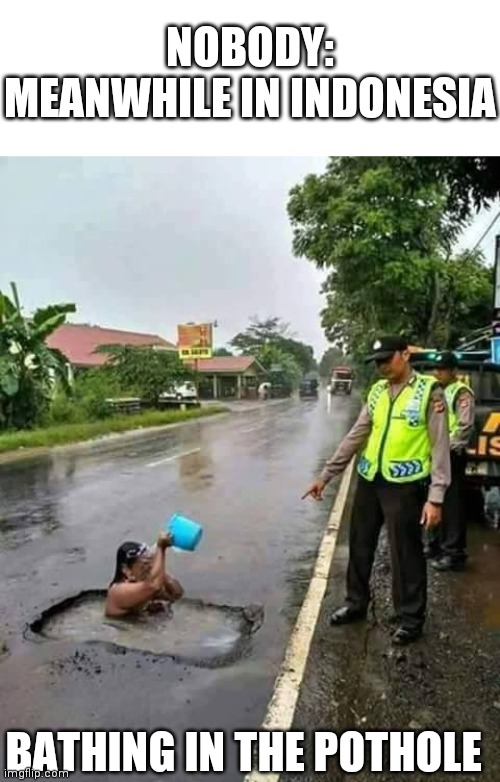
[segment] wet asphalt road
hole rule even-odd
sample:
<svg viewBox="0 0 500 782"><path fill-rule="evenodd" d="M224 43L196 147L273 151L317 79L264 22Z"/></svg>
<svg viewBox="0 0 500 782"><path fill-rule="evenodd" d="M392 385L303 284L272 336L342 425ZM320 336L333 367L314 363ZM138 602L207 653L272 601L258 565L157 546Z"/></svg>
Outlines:
<svg viewBox="0 0 500 782"><path fill-rule="evenodd" d="M356 399L335 398L329 410L324 395L319 400L282 402L219 420L208 419L116 444L103 451L83 449L0 466L0 569L2 584L0 599L0 640L7 645L8 653L0 657L0 728L32 730L44 729L168 729L179 737L184 730L257 729L263 717L292 625L302 600L331 503L300 502L301 492L347 429L356 411ZM112 576L116 548L123 539L154 541L164 522L175 510L202 522L206 531L199 551L191 555L169 552L168 565L182 583L188 596L223 605L263 605L265 621L253 638L250 654L230 666L209 670L133 653L113 654L107 649L64 641L38 642L23 638L23 627L47 605L85 589L106 586ZM183 779L180 756L174 779ZM226 778L238 779L240 775L230 770Z"/></svg>

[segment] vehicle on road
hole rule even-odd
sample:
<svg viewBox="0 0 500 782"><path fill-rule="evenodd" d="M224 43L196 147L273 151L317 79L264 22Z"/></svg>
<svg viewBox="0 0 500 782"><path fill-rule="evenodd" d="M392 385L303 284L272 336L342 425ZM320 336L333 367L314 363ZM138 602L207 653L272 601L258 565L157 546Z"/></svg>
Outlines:
<svg viewBox="0 0 500 782"><path fill-rule="evenodd" d="M339 393L350 395L352 390L353 374L351 367L337 366L332 369L332 376L329 387L331 395L335 395Z"/></svg>
<svg viewBox="0 0 500 782"><path fill-rule="evenodd" d="M196 387L193 382L188 381L181 384L176 384L160 395L160 401L170 401L197 403L198 401L198 395Z"/></svg>
<svg viewBox="0 0 500 782"><path fill-rule="evenodd" d="M319 393L319 383L317 377L306 377L301 380L299 388L299 398L317 398Z"/></svg>

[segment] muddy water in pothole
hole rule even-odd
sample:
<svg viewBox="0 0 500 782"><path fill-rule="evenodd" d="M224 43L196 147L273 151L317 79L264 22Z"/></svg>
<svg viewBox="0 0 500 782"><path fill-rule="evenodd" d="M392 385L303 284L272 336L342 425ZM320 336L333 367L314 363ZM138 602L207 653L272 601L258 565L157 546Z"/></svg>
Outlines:
<svg viewBox="0 0 500 782"><path fill-rule="evenodd" d="M136 617L123 619L111 619L104 617L104 596L91 594L83 596L54 607L32 625L31 629L46 639L110 643L124 648L207 663L236 658L242 654L252 633L257 629L262 620L262 609L234 609L222 606L207 605L202 602L183 600L163 612L155 614L141 614Z"/></svg>

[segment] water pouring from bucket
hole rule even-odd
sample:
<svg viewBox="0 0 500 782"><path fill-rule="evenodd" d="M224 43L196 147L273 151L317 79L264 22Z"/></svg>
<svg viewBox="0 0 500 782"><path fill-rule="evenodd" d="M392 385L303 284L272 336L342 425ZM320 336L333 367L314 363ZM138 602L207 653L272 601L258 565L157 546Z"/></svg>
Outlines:
<svg viewBox="0 0 500 782"><path fill-rule="evenodd" d="M203 528L199 523L179 514L174 514L165 525L165 531L172 536L172 545L174 549L185 551L195 551L199 544L203 533Z"/></svg>

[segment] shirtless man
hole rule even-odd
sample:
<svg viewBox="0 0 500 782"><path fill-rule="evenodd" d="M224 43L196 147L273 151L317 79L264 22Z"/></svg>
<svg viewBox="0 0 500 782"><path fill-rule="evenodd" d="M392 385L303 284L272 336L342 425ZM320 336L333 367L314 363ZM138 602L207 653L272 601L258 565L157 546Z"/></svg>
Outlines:
<svg viewBox="0 0 500 782"><path fill-rule="evenodd" d="M108 589L105 611L107 617L123 617L143 610L156 611L165 608L164 603L171 603L183 596L183 590L179 582L165 571L165 558L166 548L172 545L172 537L162 531L157 541L156 549L152 552L146 544L128 541L122 544L117 551L117 555L115 575Z"/></svg>

